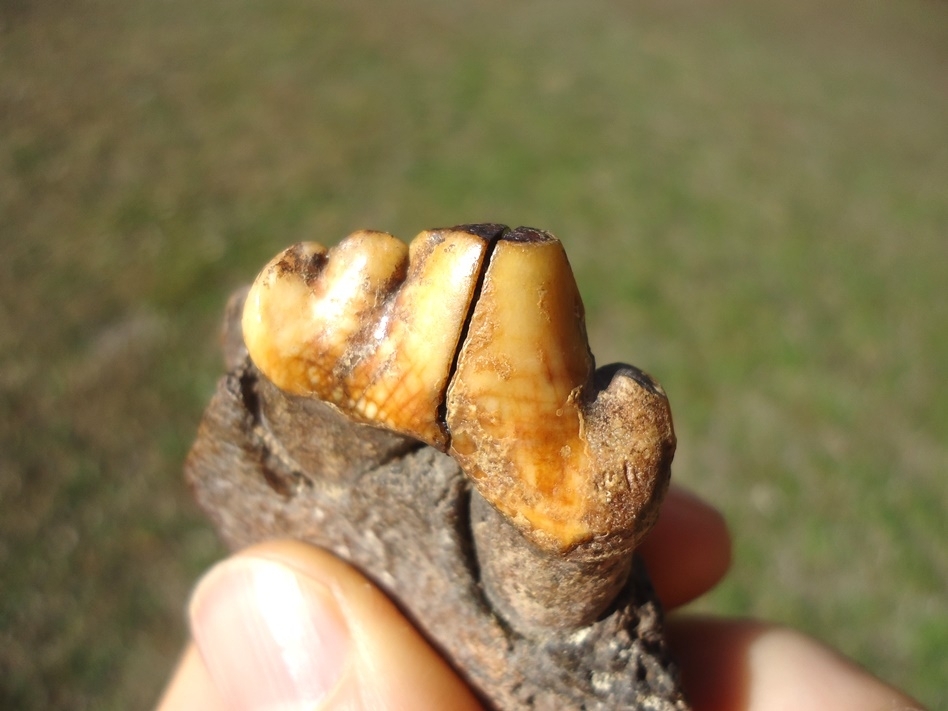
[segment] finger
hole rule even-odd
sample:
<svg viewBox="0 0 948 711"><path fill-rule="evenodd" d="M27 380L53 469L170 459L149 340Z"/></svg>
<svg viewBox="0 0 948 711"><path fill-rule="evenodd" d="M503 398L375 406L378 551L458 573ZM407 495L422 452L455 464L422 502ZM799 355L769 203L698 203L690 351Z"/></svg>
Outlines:
<svg viewBox="0 0 948 711"><path fill-rule="evenodd" d="M227 711L228 708L213 682L194 644L189 644L181 658L163 695L157 706L156 711Z"/></svg>
<svg viewBox="0 0 948 711"><path fill-rule="evenodd" d="M297 542L269 542L249 549L216 566L198 584L190 605L191 630L211 679L230 709L387 709L478 709L478 704L466 686L379 590L351 567L322 550Z"/></svg>
<svg viewBox="0 0 948 711"><path fill-rule="evenodd" d="M669 490L654 528L638 549L645 561L657 593L666 609L678 607L698 597L716 585L728 570L731 559L731 540L726 523L721 513L685 489L673 486Z"/></svg>
<svg viewBox="0 0 948 711"><path fill-rule="evenodd" d="M684 688L696 711L774 711L790 709L807 709L811 711L903 711L923 708L918 703L872 676L849 660L802 633L781 627L755 622L681 616L671 616L668 624L669 642L682 670Z"/></svg>

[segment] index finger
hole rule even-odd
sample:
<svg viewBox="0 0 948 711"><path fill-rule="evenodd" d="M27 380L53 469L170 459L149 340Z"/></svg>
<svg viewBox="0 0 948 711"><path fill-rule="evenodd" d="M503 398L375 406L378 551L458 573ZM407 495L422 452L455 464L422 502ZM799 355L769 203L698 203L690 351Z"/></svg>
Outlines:
<svg viewBox="0 0 948 711"><path fill-rule="evenodd" d="M659 598L667 610L678 607L700 596L715 586L724 576L730 566L731 556L731 540L727 525L721 513L692 493L678 486L672 486L668 492L654 527L638 550L644 559Z"/></svg>

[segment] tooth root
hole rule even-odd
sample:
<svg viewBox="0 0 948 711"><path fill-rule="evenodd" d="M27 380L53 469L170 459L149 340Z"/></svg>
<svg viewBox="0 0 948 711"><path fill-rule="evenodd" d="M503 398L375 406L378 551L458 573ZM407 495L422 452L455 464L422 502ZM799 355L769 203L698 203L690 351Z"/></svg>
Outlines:
<svg viewBox="0 0 948 711"><path fill-rule="evenodd" d="M562 244L547 234L521 228L502 237L493 251L447 396L447 425L452 438L450 452L472 478L480 493L537 543L557 549L566 549L596 533L589 527L588 510L596 505L580 406L583 390L590 381L594 362L587 345L582 304Z"/></svg>

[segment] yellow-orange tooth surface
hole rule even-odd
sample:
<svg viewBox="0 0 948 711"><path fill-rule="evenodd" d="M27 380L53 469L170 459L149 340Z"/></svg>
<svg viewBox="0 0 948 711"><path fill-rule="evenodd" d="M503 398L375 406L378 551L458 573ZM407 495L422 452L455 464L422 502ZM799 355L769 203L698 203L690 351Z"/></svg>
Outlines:
<svg viewBox="0 0 948 711"><path fill-rule="evenodd" d="M293 246L267 264L250 289L243 316L244 339L253 362L272 382L289 393L313 396L333 404L357 419L399 431L444 449L447 439L438 415L458 341L488 243L484 238L462 231L443 230L423 232L409 247L388 233L363 231L352 234L330 251L313 242Z"/></svg>
<svg viewBox="0 0 948 711"><path fill-rule="evenodd" d="M591 534L585 514L593 502L594 477L590 476L580 399L593 371L593 360L587 344L582 303L561 243L546 234L530 231L518 239L502 238L494 248L448 393L447 422L452 439L449 453L457 459L484 497L526 530L537 530L565 548Z"/></svg>

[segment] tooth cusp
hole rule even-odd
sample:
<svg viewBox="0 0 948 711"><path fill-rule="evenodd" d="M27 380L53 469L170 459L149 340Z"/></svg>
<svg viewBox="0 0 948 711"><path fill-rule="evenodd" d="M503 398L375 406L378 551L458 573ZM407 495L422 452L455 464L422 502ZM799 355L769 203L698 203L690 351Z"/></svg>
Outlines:
<svg viewBox="0 0 948 711"><path fill-rule="evenodd" d="M268 264L252 286L243 315L244 337L252 360L271 381L288 392L313 396L337 406L357 420L399 431L443 449L448 439L439 412L455 352L488 244L482 236L458 230L435 230L422 233L408 246L387 233L368 231L355 232L329 251L313 242L291 247Z"/></svg>

